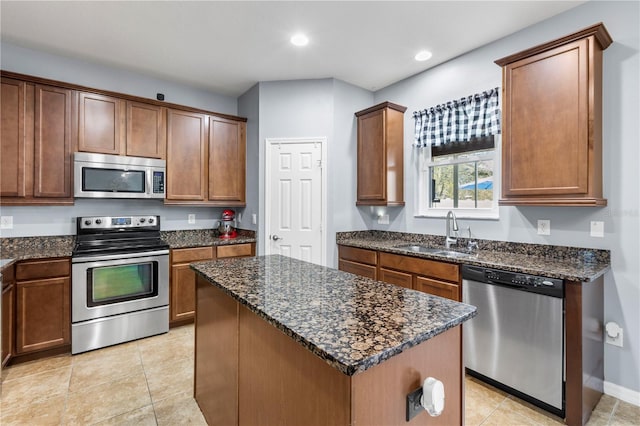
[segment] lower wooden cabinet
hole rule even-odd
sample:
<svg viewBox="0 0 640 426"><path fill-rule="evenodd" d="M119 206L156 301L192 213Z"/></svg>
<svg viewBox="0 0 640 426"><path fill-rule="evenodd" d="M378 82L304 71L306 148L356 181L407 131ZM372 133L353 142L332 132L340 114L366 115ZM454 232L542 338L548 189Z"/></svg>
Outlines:
<svg viewBox="0 0 640 426"><path fill-rule="evenodd" d="M193 321L195 310L195 282L196 278L195 273L189 266L191 262L215 259L213 247L199 247L195 248L173 249L171 252L171 274L170 297L170 323L176 324L188 321Z"/></svg>
<svg viewBox="0 0 640 426"><path fill-rule="evenodd" d="M193 262L235 257L255 256L255 243L249 243L245 244L234 244L219 246L184 248L171 250L170 306L170 326L182 325L193 321L195 316L195 293L196 277L195 273L189 266Z"/></svg>
<svg viewBox="0 0 640 426"><path fill-rule="evenodd" d="M452 263L376 251L339 245L339 270L352 273L407 288L416 290L461 302L461 279L459 265Z"/></svg>
<svg viewBox="0 0 640 426"><path fill-rule="evenodd" d="M2 329L1 350L1 358L0 356L1 365L4 366L9 362L15 350L15 272L14 265L10 265L2 270L2 310L1 325Z"/></svg>
<svg viewBox="0 0 640 426"><path fill-rule="evenodd" d="M351 247L343 246L338 246L339 252L339 270L367 277L373 279L378 279L377 266L377 252L372 250Z"/></svg>
<svg viewBox="0 0 640 426"><path fill-rule="evenodd" d="M16 326L15 353L18 355L61 347L70 344L70 330L71 326L70 307L70 259L65 259L26 261L18 263L16 270Z"/></svg>

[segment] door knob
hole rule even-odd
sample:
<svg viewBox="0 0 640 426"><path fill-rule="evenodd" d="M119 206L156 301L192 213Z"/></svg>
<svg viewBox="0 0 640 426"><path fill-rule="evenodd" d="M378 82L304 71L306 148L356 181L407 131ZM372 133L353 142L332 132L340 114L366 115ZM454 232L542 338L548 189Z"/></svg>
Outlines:
<svg viewBox="0 0 640 426"><path fill-rule="evenodd" d="M282 239L280 237L276 235L272 235L272 237L271 237L273 241L278 241L276 240Z"/></svg>

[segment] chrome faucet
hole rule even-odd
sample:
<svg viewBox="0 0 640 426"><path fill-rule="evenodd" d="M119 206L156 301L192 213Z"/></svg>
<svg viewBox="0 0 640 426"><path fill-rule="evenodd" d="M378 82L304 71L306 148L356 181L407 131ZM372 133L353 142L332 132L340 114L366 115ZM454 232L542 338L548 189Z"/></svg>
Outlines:
<svg viewBox="0 0 640 426"><path fill-rule="evenodd" d="M450 210L447 214L446 219L446 234L445 245L448 250L452 245L457 245L457 239L451 236L451 221L453 225L453 231L458 232L458 226L456 217L453 211Z"/></svg>

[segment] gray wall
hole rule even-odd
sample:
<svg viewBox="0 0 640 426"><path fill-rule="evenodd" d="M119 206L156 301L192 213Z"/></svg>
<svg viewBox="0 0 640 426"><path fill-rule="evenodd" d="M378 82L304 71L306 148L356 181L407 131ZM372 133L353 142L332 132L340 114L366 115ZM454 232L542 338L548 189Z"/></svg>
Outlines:
<svg viewBox="0 0 640 426"><path fill-rule="evenodd" d="M259 84L256 84L238 99L238 114L247 118L247 143L246 152L247 156L246 173L246 198L247 206L243 213L244 217L240 225L243 229L258 230L258 225L252 223L252 214L258 215L259 197L259 187L260 177L258 172L259 166L259 151L258 126L260 121L259 110Z"/></svg>
<svg viewBox="0 0 640 426"><path fill-rule="evenodd" d="M610 249L612 257L612 269L605 277L605 321L615 321L624 328L624 348L605 345L605 380L635 391L640 391L640 237L639 214L640 200L639 155L638 142L640 138L638 125L639 109L639 2L596 2L592 1L548 20L457 58L449 62L376 92L375 103L389 100L409 107L405 116L405 165L405 208L391 211L392 222L389 226L374 224L374 228L423 233L444 234L444 219L414 218L415 203L413 199L416 170L412 168L414 151L408 147L413 138L413 123L412 112L501 85L501 70L494 60L567 34L602 21L610 32L614 42L604 53L603 115L604 171L604 194L608 201L607 208L500 207L500 220L460 220L461 227L470 226L476 238ZM589 237L590 223L593 219L605 222L605 238ZM537 236L536 225L538 219L551 219L551 236Z"/></svg>
<svg viewBox="0 0 640 426"><path fill-rule="evenodd" d="M106 90L154 99L158 92L165 94L165 101L232 115L237 115L237 102L235 98L208 92L199 88L161 80L151 77L72 58L59 56L2 42L0 46L0 67L5 70ZM126 201L76 200L75 205L63 207L21 207L1 206L0 210L2 215L13 216L14 228L10 230L3 229L0 235L4 237L42 235L60 235L75 234L75 223L73 219L78 216L118 214L160 214L162 230L185 229L207 229L216 226L222 210L217 208L164 206L162 202L147 200ZM196 224L188 224L187 217L191 213L196 214ZM243 218L242 227L251 221Z"/></svg>

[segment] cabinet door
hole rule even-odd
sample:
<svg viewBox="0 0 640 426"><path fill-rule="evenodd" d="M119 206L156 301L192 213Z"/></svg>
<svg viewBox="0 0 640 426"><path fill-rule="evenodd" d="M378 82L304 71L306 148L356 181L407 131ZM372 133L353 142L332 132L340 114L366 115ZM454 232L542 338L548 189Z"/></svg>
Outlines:
<svg viewBox="0 0 640 426"><path fill-rule="evenodd" d="M589 71L588 67L589 47L587 40L582 40L508 64L504 69L505 91L504 107L503 170L503 196L519 196L573 194L584 194L588 192L589 148Z"/></svg>
<svg viewBox="0 0 640 426"><path fill-rule="evenodd" d="M8 362L11 357L14 350L15 313L15 286L12 284L2 289L2 335L1 362L3 367Z"/></svg>
<svg viewBox="0 0 640 426"><path fill-rule="evenodd" d="M339 259L339 270L362 276L373 279L377 279L377 267L373 266L351 261L342 259Z"/></svg>
<svg viewBox="0 0 640 426"><path fill-rule="evenodd" d="M423 292L457 301L461 301L460 296L459 287L457 284L449 283L424 277L416 276L415 289Z"/></svg>
<svg viewBox="0 0 640 426"><path fill-rule="evenodd" d="M127 101L126 106L126 155L161 159L165 158L166 144L166 108L137 102Z"/></svg>
<svg viewBox="0 0 640 426"><path fill-rule="evenodd" d="M208 181L209 201L216 201L225 206L236 206L245 205L246 155L246 123L228 120L212 116L209 123L209 154L208 171L209 177Z"/></svg>
<svg viewBox="0 0 640 426"><path fill-rule="evenodd" d="M1 83L1 94L0 98L1 106L0 151L0 197L24 197L26 192L25 175L27 158L26 129L26 82L2 77Z"/></svg>
<svg viewBox="0 0 640 426"><path fill-rule="evenodd" d="M170 321L188 320L194 318L195 308L195 289L196 277L195 272L191 269L189 264L172 265L172 279L170 309Z"/></svg>
<svg viewBox="0 0 640 426"><path fill-rule="evenodd" d="M32 281L16 282L17 289L16 306L17 320L16 353L20 354L58 347L70 343L70 279L66 277Z"/></svg>
<svg viewBox="0 0 640 426"><path fill-rule="evenodd" d="M118 155L124 155L125 151L124 146L125 142L124 131L124 101L118 98L89 93L79 93L79 122L78 147L79 151Z"/></svg>
<svg viewBox="0 0 640 426"><path fill-rule="evenodd" d="M380 267L379 272L378 280L399 286L411 289L413 287L412 280L412 275L407 273L381 268Z"/></svg>
<svg viewBox="0 0 640 426"><path fill-rule="evenodd" d="M385 117L386 111L382 109L358 117L357 166L357 201L361 203L372 204L385 204L387 191L386 187L385 130Z"/></svg>
<svg viewBox="0 0 640 426"><path fill-rule="evenodd" d="M207 194L207 119L206 115L175 110L167 110L167 179L166 196L167 200L188 201L204 201Z"/></svg>
<svg viewBox="0 0 640 426"><path fill-rule="evenodd" d="M35 85L35 122L34 145L34 197L61 198L67 198L72 197L71 181L72 153L71 125L72 119L72 91L65 89L41 85Z"/></svg>

